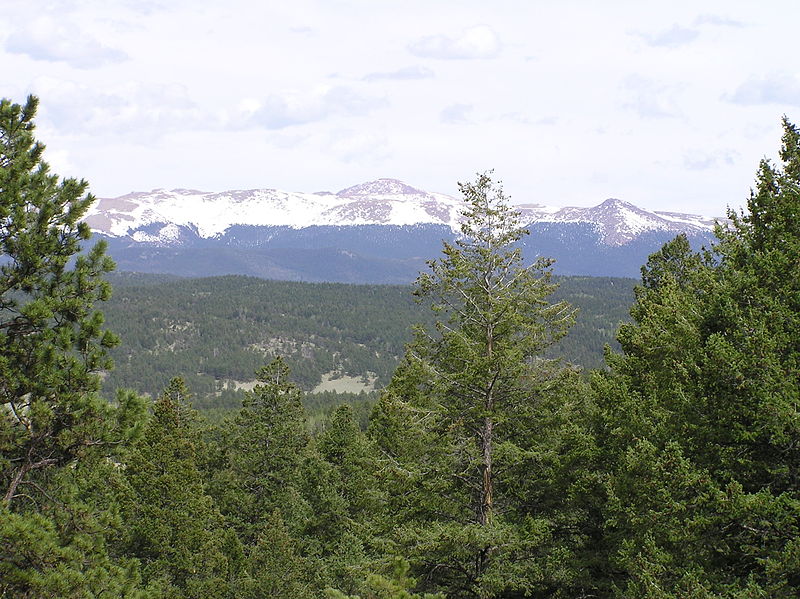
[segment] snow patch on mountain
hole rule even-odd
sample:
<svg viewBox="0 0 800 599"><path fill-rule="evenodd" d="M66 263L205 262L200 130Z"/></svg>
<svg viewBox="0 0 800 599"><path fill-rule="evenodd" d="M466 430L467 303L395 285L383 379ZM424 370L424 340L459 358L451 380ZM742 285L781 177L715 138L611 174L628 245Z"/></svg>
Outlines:
<svg viewBox="0 0 800 599"><path fill-rule="evenodd" d="M311 226L390 225L402 226L424 224L446 225L458 233L465 205L462 200L443 194L423 191L396 179L379 179L350 187L337 192L290 192L273 189L256 189L219 192L207 192L189 189L157 189L150 192L135 192L115 198L101 198L91 209L86 220L93 230L112 237L127 237L136 242L170 245L180 244L188 234L204 238L219 237L233 225L284 226L299 229ZM609 245L623 245L646 231L704 232L713 228L714 218L668 212L648 212L630 203L610 198L597 206L588 208L572 207L563 208L539 204L517 205L523 223L589 223L597 230L603 242Z"/></svg>
<svg viewBox="0 0 800 599"><path fill-rule="evenodd" d="M712 230L715 222L715 218L666 212L649 212L640 208L629 202L611 198L596 206L587 208L577 207L556 208L551 206L533 205L520 205L523 222L582 223L591 224L598 232L602 241L608 245L622 245L631 241L643 233L650 231L670 232L676 234L683 232L692 233L700 233Z"/></svg>

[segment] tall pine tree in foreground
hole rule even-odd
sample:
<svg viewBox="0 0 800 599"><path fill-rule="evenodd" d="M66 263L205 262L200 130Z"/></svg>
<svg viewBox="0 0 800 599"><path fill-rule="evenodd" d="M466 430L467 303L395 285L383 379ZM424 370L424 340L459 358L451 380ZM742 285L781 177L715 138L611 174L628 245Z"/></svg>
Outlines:
<svg viewBox="0 0 800 599"><path fill-rule="evenodd" d="M499 186L486 174L480 174L474 183L459 184L467 205L460 240L444 246L442 259L430 262L430 271L418 279L416 292L438 315L435 331L419 331L402 365L374 412L371 434L383 451L389 501L389 521L396 524L397 533L389 532L398 553L409 559L422 588L458 597L494 597L543 591L565 579L563 562L582 541L560 521L568 506L559 503L567 464L584 445L585 436L564 430L585 396L576 373L541 358L542 351L565 334L575 318L570 305L547 301L555 286L550 279L550 260L541 259L525 267L517 243L526 233Z"/></svg>
<svg viewBox="0 0 800 599"><path fill-rule="evenodd" d="M32 137L38 100L31 96L23 107L0 99L0 311L0 404L4 405L0 427L0 496L7 507L21 495L30 496L32 489L28 483L38 472L74 460L86 447L109 441L102 423L104 407L93 393L99 389L99 371L111 366L105 350L118 342L114 335L102 329L103 315L92 307L95 301L107 299L111 289L102 277L114 267L101 242L82 255L80 245L90 237L89 227L80 221L95 198L85 193L88 183L71 179L58 180L42 159L44 147Z"/></svg>
<svg viewBox="0 0 800 599"><path fill-rule="evenodd" d="M109 556L108 540L120 526L105 499L94 496L90 480L109 472L108 464L120 459L125 444L136 436L143 414L143 403L133 394L120 393L116 406L98 398L99 372L111 366L105 350L117 343L116 336L103 330L103 317L93 304L108 298L111 290L103 276L114 267L101 242L82 254L82 246L90 237L89 227L80 221L95 198L86 192L87 182L70 179L58 180L43 160L44 146L33 138L38 99L30 96L24 106L0 99L0 549L0 597L98 597L105 593L121 597L142 597L134 560Z"/></svg>
<svg viewBox="0 0 800 599"><path fill-rule="evenodd" d="M594 384L604 414L601 430L607 463L614 465L609 479L606 525L608 587L618 597L796 597L800 592L800 375L800 131L785 119L780 167L762 160L746 214L730 213L730 223L717 229L718 242L711 250L695 255L681 236L650 257L631 314L634 322L621 328L618 337L624 354L609 356L610 373L596 378Z"/></svg>

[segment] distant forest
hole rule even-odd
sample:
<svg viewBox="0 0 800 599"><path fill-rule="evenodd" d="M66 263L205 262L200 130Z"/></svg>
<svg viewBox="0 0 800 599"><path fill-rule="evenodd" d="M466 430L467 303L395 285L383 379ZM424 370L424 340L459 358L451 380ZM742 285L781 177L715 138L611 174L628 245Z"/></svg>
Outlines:
<svg viewBox="0 0 800 599"><path fill-rule="evenodd" d="M321 382L323 375L359 377L379 388L388 384L416 324L430 329L435 317L429 308L416 300L410 286L362 285L273 281L241 276L183 279L162 275L111 273L114 295L104 306L107 327L122 337L122 343L111 351L115 366L104 379L104 390L110 398L118 387L157 396L173 376L182 376L196 395L195 407L228 409L240 407L243 392L234 390L233 381L245 383L255 379L255 371L276 356L282 356L292 370L293 378L304 391L311 391ZM547 350L546 356L565 360L587 370L602 367L605 344L618 348L613 335L621 323L628 320L635 280L617 278L567 277L555 279L560 284L553 296L554 301L565 300L580 310L569 334ZM336 393L327 395L336 403Z"/></svg>

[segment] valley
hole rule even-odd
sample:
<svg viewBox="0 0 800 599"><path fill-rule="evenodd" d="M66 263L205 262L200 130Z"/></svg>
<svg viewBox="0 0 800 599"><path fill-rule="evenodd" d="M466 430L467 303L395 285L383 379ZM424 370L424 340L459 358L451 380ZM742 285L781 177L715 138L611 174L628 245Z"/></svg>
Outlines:
<svg viewBox="0 0 800 599"><path fill-rule="evenodd" d="M338 401L337 395L379 389L388 383L412 335L413 324L429 328L434 321L430 308L416 302L410 286L275 281L239 276L187 279L119 272L110 275L115 295L103 306L108 328L120 335L123 343L111 352L116 366L104 379L104 391L110 398L116 388L130 388L156 397L173 376L184 377L195 396L195 406L210 409L238 409L245 390L252 388L255 371L277 355L283 356L291 368L294 380L307 392L327 392L331 402ZM548 352L547 357L560 358L586 369L602 367L604 344L615 344L614 335L619 324L627 319L635 280L616 278L560 277L554 300L566 300L581 310L572 331Z"/></svg>

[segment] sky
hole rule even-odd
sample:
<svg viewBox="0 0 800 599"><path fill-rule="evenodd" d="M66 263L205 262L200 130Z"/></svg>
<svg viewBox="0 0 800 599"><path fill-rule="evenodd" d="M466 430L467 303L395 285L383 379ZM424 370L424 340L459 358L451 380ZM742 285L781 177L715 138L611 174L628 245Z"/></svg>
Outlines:
<svg viewBox="0 0 800 599"><path fill-rule="evenodd" d="M209 191L268 188L308 192L339 189L382 177L395 178L424 190L458 195L457 182L473 180L476 174L492 168L513 202L587 207L615 197L648 209L720 216L744 206L761 158L777 159L783 115L800 123L800 67L795 46L800 5L793 0L746 1L502 0L489 1L345 0L1 0L0 5L0 96L21 104L29 93L40 97L36 137L48 146L44 157L58 175L87 179L95 196L108 197L157 188L188 188Z"/></svg>

